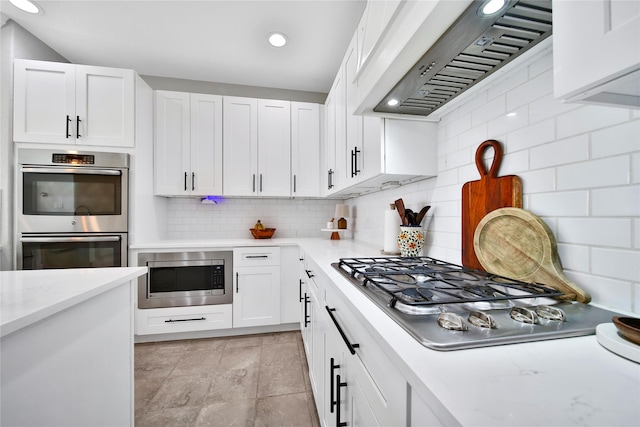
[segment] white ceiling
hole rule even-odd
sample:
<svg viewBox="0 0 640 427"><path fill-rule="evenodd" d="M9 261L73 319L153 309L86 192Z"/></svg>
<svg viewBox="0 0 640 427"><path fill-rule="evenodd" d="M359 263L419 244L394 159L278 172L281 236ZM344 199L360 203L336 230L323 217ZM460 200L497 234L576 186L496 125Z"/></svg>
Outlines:
<svg viewBox="0 0 640 427"><path fill-rule="evenodd" d="M73 63L135 69L139 74L214 82L327 93L364 9L367 0L237 0L233 1L213 0L108 0L36 0L43 10L41 14L31 15L17 9L6 0L1 0L1 13L16 22ZM266 35L273 31L285 32L290 41L284 48L274 48L267 44Z"/></svg>

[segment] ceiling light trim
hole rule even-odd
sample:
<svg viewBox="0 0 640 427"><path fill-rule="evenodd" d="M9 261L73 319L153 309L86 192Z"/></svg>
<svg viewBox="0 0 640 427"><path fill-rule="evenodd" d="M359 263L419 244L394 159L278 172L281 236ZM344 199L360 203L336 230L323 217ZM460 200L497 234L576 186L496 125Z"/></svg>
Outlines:
<svg viewBox="0 0 640 427"><path fill-rule="evenodd" d="M279 48L284 47L288 42L288 38L285 33L279 32L272 32L267 35L267 39L270 45L274 47Z"/></svg>

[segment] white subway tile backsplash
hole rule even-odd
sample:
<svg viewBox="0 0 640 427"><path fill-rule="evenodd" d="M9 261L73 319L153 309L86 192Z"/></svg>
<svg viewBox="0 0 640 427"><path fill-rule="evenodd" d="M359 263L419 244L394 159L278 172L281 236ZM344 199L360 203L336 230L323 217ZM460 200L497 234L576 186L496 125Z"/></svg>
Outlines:
<svg viewBox="0 0 640 427"><path fill-rule="evenodd" d="M554 118L563 113L577 109L582 106L579 104L564 104L555 100L552 94L550 94L539 99L532 101L529 105L529 113L530 123L534 123L545 119Z"/></svg>
<svg viewBox="0 0 640 427"><path fill-rule="evenodd" d="M613 107L591 106L584 106L573 111L562 114L557 117L557 137L561 139L614 125L628 121L629 117L629 112L625 109Z"/></svg>
<svg viewBox="0 0 640 427"><path fill-rule="evenodd" d="M571 244L566 244L558 243L557 245L558 255L560 259L561 265L564 270L569 270L587 273L589 272L590 268L589 247Z"/></svg>
<svg viewBox="0 0 640 427"><path fill-rule="evenodd" d="M573 244L579 244L597 246L603 246L623 248L630 248L632 244L632 223L630 219L592 218L558 218L557 222L558 232L556 238L558 242L569 242Z"/></svg>
<svg viewBox="0 0 640 427"><path fill-rule="evenodd" d="M504 96L498 96L497 98L491 99L481 107L471 112L471 126L479 126L491 121L491 120L506 114L506 100Z"/></svg>
<svg viewBox="0 0 640 427"><path fill-rule="evenodd" d="M608 308L629 311L633 310L632 286L629 282L617 280L609 278L571 272L567 272L567 277L590 294L593 301Z"/></svg>
<svg viewBox="0 0 640 427"><path fill-rule="evenodd" d="M549 94L553 93L552 77L553 71L549 70L544 73L536 76L507 93L506 101L507 111L511 111L534 100Z"/></svg>
<svg viewBox="0 0 640 427"><path fill-rule="evenodd" d="M591 133L592 157L596 158L617 155L625 153L631 153L640 151L640 120L633 121Z"/></svg>
<svg viewBox="0 0 640 427"><path fill-rule="evenodd" d="M632 185L623 187L592 190L592 206L591 211L593 216L603 216L618 217L623 216L640 217L640 185Z"/></svg>
<svg viewBox="0 0 640 427"><path fill-rule="evenodd" d="M462 133L458 137L458 148L466 148L468 147L475 151L476 148L483 142L488 139L487 125L486 123L474 127Z"/></svg>
<svg viewBox="0 0 640 427"><path fill-rule="evenodd" d="M529 204L528 209L539 216L562 217L573 217L588 216L589 212L589 191L572 191L570 192L560 192L533 194L529 196Z"/></svg>
<svg viewBox="0 0 640 427"><path fill-rule="evenodd" d="M565 164L574 163L587 160L589 155L589 150L588 135L582 135L551 143L544 144L530 149L530 165L531 169L538 169Z"/></svg>
<svg viewBox="0 0 640 427"><path fill-rule="evenodd" d="M548 192L554 191L556 179L555 174L555 169L549 168L547 169L538 170L527 172L522 172L517 174L521 178L523 190L522 188L523 194L530 194Z"/></svg>
<svg viewBox="0 0 640 427"><path fill-rule="evenodd" d="M506 148L509 153L526 149L555 140L555 122L551 119L542 121L538 122L513 131L507 134L506 139Z"/></svg>
<svg viewBox="0 0 640 427"><path fill-rule="evenodd" d="M592 267L591 272L595 275L636 282L640 281L640 251L614 249L594 247L592 248L591 257Z"/></svg>
<svg viewBox="0 0 640 427"><path fill-rule="evenodd" d="M529 121L528 107L526 105L504 112L502 112L493 119L488 122L488 131L489 137L493 139L504 140L504 135L517 129L519 129L527 125Z"/></svg>
<svg viewBox="0 0 640 427"><path fill-rule="evenodd" d="M605 187L609 186L624 185L628 183L630 172L630 162L627 156L617 157L579 163L558 167L557 172L557 190L564 190Z"/></svg>
<svg viewBox="0 0 640 427"><path fill-rule="evenodd" d="M633 247L637 249L640 249L640 219L636 217L633 221L633 238L634 244L633 242Z"/></svg>
<svg viewBox="0 0 640 427"><path fill-rule="evenodd" d="M493 84L489 85L487 89L487 97L490 101L507 93L513 90L519 86L527 82L529 78L525 67L521 67L519 72L515 72L507 73L502 70L497 71L495 74L496 77Z"/></svg>

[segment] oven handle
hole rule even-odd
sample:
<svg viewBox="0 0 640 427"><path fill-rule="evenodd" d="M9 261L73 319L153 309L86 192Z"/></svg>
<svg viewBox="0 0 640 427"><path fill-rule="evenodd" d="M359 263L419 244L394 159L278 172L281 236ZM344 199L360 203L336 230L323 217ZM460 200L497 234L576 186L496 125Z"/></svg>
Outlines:
<svg viewBox="0 0 640 427"><path fill-rule="evenodd" d="M21 237L19 242L32 243L55 243L78 242L114 242L122 240L120 236L105 236L83 237L78 237L75 236L71 237Z"/></svg>
<svg viewBox="0 0 640 427"><path fill-rule="evenodd" d="M29 167L23 167L19 170L22 172L41 173L66 174L72 173L75 174L98 175L112 175L116 176L122 175L122 171L118 170L108 169L93 169L81 167L75 168L51 168Z"/></svg>

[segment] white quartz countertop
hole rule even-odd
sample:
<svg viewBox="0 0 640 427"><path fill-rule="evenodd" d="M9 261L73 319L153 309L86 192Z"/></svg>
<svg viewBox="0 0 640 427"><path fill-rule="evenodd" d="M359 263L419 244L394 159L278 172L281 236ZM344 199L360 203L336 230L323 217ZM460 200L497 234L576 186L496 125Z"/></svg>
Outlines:
<svg viewBox="0 0 640 427"><path fill-rule="evenodd" d="M166 249L268 245L299 245L321 269L324 276L335 283L337 289L353 308L356 315L411 385L412 390L428 403L431 409L445 426L635 426L640 425L640 365L610 352L598 344L596 335L455 351L435 351L422 346L334 269L330 264L344 257L363 257L380 256L380 248L350 240L308 239L278 239L262 240L240 239L205 241L169 241L135 245L135 249Z"/></svg>
<svg viewBox="0 0 640 427"><path fill-rule="evenodd" d="M82 302L134 279L146 273L147 267L125 267L121 268L97 268L52 270L14 271L0 271L0 336L2 337Z"/></svg>
<svg viewBox="0 0 640 427"><path fill-rule="evenodd" d="M392 360L399 360L398 368L405 376L413 388L431 407L444 425L482 426L640 426L640 365L610 352L598 344L595 335L581 337L453 351L437 351L425 348L380 310L330 265L341 257L380 256L379 248L347 241L302 240L300 245L357 311L362 322Z"/></svg>

